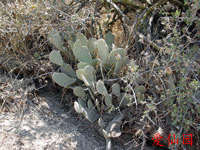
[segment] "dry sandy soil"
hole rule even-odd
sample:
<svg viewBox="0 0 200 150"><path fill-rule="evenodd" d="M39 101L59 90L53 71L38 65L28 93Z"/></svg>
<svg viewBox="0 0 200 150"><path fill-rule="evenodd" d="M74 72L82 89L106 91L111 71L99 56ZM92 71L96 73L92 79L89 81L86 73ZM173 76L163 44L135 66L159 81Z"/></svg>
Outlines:
<svg viewBox="0 0 200 150"><path fill-rule="evenodd" d="M79 150L83 150L105 149L105 142L103 138L99 135L95 137L94 132L89 128L89 123L85 120L79 120L72 114L68 112L64 111L64 109L60 107L60 102L58 101L61 96L59 93L53 93L53 91L48 91L44 90L38 93L34 98L26 97L21 97L26 103L22 111L12 112L9 111L1 113L0 118L0 149L5 150L24 149L31 150L54 149L66 149L72 150L74 149ZM6 88L5 84L7 85L11 84L11 80L13 80L12 84L12 88L8 89L3 89L2 92L10 91L15 90L15 84L20 84L21 80L17 81L14 79L8 78L1 74L1 85ZM3 97L3 93L1 93L1 97ZM7 84L4 82L8 82Z"/></svg>

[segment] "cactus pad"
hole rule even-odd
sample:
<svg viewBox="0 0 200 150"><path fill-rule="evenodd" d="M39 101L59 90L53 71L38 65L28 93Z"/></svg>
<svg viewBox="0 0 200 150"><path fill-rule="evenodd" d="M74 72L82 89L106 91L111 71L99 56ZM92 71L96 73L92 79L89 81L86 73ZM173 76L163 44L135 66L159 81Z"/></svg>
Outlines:
<svg viewBox="0 0 200 150"><path fill-rule="evenodd" d="M76 79L74 78L72 78L68 76L64 73L53 73L52 77L55 82L61 86L65 88L67 88L72 84L76 82Z"/></svg>
<svg viewBox="0 0 200 150"><path fill-rule="evenodd" d="M64 62L60 53L60 51L53 50L49 55L49 58L51 62L60 66L62 66Z"/></svg>

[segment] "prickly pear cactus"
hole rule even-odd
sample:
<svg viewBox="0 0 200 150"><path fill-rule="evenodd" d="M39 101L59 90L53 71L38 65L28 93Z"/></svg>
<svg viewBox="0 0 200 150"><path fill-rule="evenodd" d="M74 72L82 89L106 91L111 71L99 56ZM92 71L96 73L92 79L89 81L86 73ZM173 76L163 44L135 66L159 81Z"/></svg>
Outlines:
<svg viewBox="0 0 200 150"><path fill-rule="evenodd" d="M95 85L95 80L96 80L94 67L90 65L88 65L83 69L78 69L76 72L77 76L80 80L84 81L85 85L88 86L93 87L94 89Z"/></svg>
<svg viewBox="0 0 200 150"><path fill-rule="evenodd" d="M113 50L112 49L112 46L114 42L114 35L110 32L108 32L105 37L105 40L107 44L109 47L109 51Z"/></svg>
<svg viewBox="0 0 200 150"><path fill-rule="evenodd" d="M106 125L102 118L99 118L98 123L101 128L101 130L105 139L106 139L106 150L111 150L111 138L116 138L120 136L121 136L120 126L121 126L123 118L124 118L124 116L119 115L117 116L110 122L109 123L106 127Z"/></svg>
<svg viewBox="0 0 200 150"><path fill-rule="evenodd" d="M95 108L93 103L91 99L87 99L89 100L87 101L82 98L78 98L78 102L74 102L74 108L77 113L81 113L91 122L95 122L100 116L98 112Z"/></svg>
<svg viewBox="0 0 200 150"><path fill-rule="evenodd" d="M75 43L73 48L73 52L76 58L81 62L85 62L89 64L91 64L92 60L92 57L89 50L87 46L83 46L82 42L79 38Z"/></svg>
<svg viewBox="0 0 200 150"><path fill-rule="evenodd" d="M103 119L102 118L101 116L98 120L98 124L101 128L105 128L106 126L106 125Z"/></svg>
<svg viewBox="0 0 200 150"><path fill-rule="evenodd" d="M61 37L59 32L55 31L51 31L53 32L50 32L48 38L51 43L57 48L61 51L65 50L64 49L62 45L63 45L63 41L62 37Z"/></svg>
<svg viewBox="0 0 200 150"><path fill-rule="evenodd" d="M49 55L49 58L51 62L60 66L62 66L64 62L60 53L60 51L53 50Z"/></svg>
<svg viewBox="0 0 200 150"><path fill-rule="evenodd" d="M116 63L118 61L116 56L120 55L121 58L124 59L126 55L126 51L122 48L116 48L118 49L114 49L110 52L109 57L109 63L112 65Z"/></svg>
<svg viewBox="0 0 200 150"><path fill-rule="evenodd" d="M73 90L74 94L79 97L85 97L86 95L86 94L84 90L81 86L76 86Z"/></svg>
<svg viewBox="0 0 200 150"><path fill-rule="evenodd" d="M108 58L109 52L109 48L107 44L104 39L99 39L97 43L98 54L99 54L100 58L104 64L105 63L106 63Z"/></svg>
<svg viewBox="0 0 200 150"><path fill-rule="evenodd" d="M119 74L119 73L124 66L127 65L128 61L127 57L126 56L126 51L124 49L120 48L116 49L114 49L110 52L109 57L109 65L114 66L115 66L114 68L114 72L115 74Z"/></svg>
<svg viewBox="0 0 200 150"><path fill-rule="evenodd" d="M61 72L67 74L68 76L76 78L76 74L72 68L71 65L67 64L68 63L63 63L63 65L61 67Z"/></svg>
<svg viewBox="0 0 200 150"><path fill-rule="evenodd" d="M96 86L97 92L105 96L109 95L108 94L108 93L103 81L99 80L98 81L96 84Z"/></svg>
<svg viewBox="0 0 200 150"><path fill-rule="evenodd" d="M82 107L76 100L74 103L74 108L77 113L79 113L83 114L84 109Z"/></svg>
<svg viewBox="0 0 200 150"><path fill-rule="evenodd" d="M115 96L120 97L120 85L117 83L116 83L112 85L112 92Z"/></svg>
<svg viewBox="0 0 200 150"><path fill-rule="evenodd" d="M109 94L105 96L105 102L106 106L111 108L114 107L112 103L112 94Z"/></svg>
<svg viewBox="0 0 200 150"><path fill-rule="evenodd" d="M93 38L92 38L88 40L88 44L87 45L90 52L93 58L94 56L95 58L95 54L97 54L97 41L99 41Z"/></svg>
<svg viewBox="0 0 200 150"><path fill-rule="evenodd" d="M55 82L61 86L65 88L69 88L70 85L76 82L76 79L74 78L72 78L68 76L64 73L53 73L52 77Z"/></svg>
<svg viewBox="0 0 200 150"><path fill-rule="evenodd" d="M83 46L87 46L88 42L87 38L81 33L78 33L76 39L81 41L82 45Z"/></svg>
<svg viewBox="0 0 200 150"><path fill-rule="evenodd" d="M126 106L132 103L132 95L125 93L120 93L121 86L117 83L112 85L111 90L106 88L108 87L104 83L104 76L107 77L114 74L119 74L123 67L128 64L128 60L126 54L126 50L122 48L116 48L113 46L114 37L111 32L107 33L105 40L101 39L97 40L92 38L88 40L83 34L79 34L74 38L68 38L71 36L64 36L64 38L69 40L70 45L72 49L73 54L78 61L77 67L78 69L74 71L69 64L65 63L60 52L64 49L62 46L62 39L56 32L52 32L50 36L51 37L50 41L61 51L52 51L49 56L50 61L60 66L61 73L54 73L52 77L55 82L61 86L65 88L72 88L75 95L78 96L78 101L74 101L74 108L76 112L84 115L89 121L94 122L98 120L99 125L106 140L107 144L107 149L110 150L111 148L111 138L119 137L121 135L120 128L122 116L115 118L106 126L106 124L100 116L99 112L102 111L100 100L98 98L99 93L104 100L103 105L109 113L114 109L113 99L116 95L118 102L119 106ZM100 73L100 77L96 76ZM109 92L112 90L111 94Z"/></svg>

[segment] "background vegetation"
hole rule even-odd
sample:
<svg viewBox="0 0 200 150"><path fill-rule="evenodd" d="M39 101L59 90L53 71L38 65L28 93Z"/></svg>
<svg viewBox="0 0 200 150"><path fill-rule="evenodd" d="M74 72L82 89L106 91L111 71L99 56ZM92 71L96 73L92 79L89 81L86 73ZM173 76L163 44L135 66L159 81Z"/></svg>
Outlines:
<svg viewBox="0 0 200 150"><path fill-rule="evenodd" d="M41 84L47 81L58 67L49 62L49 53L53 50L59 50L60 46L65 48L67 55L63 55L64 61L71 65L73 69L77 69L77 61L72 52L72 41L75 41L77 33L83 33L87 38L106 39L106 33L111 32L113 36L108 37L110 40L114 35L114 42L117 47L121 47L125 49L128 55L129 61L128 65L122 69L119 75L114 77L120 80L120 86L132 96L133 104L119 109L126 113L126 117L124 117L120 126L121 136L119 137L130 149L142 145L148 144L152 145L151 140L156 133L160 133L163 137L161 142L165 148L174 149L199 149L200 133L200 25L200 2L197 0L176 0L132 1L124 0L120 1L116 0L109 2L101 0L91 1L87 0L81 1L49 0L20 0L16 1L13 0L9 1L0 1L0 63L1 69L16 78L30 79L36 84ZM0 102L1 106L1 112L6 111L13 111L20 108L21 104L20 99L16 97L12 97L15 93L10 92L1 94ZM182 145L183 134L193 134L193 145ZM180 142L169 146L166 140L171 133L171 140L175 134ZM62 39L63 43L56 46L51 37L52 32L57 35L56 40ZM2 91L8 87L8 85L2 85ZM109 89L109 84L104 85Z"/></svg>

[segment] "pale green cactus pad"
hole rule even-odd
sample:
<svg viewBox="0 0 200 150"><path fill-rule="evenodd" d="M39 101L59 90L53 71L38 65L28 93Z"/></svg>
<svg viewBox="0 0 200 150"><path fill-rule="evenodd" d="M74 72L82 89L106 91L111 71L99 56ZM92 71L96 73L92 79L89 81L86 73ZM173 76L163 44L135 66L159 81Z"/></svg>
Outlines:
<svg viewBox="0 0 200 150"><path fill-rule="evenodd" d="M95 53L97 53L97 45L96 47L97 43L97 40L93 38L92 38L88 40L88 45L87 45L90 52L93 57L95 57Z"/></svg>
<svg viewBox="0 0 200 150"><path fill-rule="evenodd" d="M115 65L114 73L117 74L119 74L123 66L123 60L122 59L118 61L117 61ZM121 57L121 56L120 55L120 57Z"/></svg>
<svg viewBox="0 0 200 150"><path fill-rule="evenodd" d="M67 88L72 84L76 82L76 79L74 78L72 78L68 76L64 73L53 73L52 78L57 84L65 88Z"/></svg>
<svg viewBox="0 0 200 150"><path fill-rule="evenodd" d="M68 63L63 63L63 65L61 67L61 71L71 77L76 77L76 74L72 68L71 65L67 64Z"/></svg>
<svg viewBox="0 0 200 150"><path fill-rule="evenodd" d="M95 81L95 71L93 66L89 65L88 65L83 69L78 69L76 72L77 76L80 80L84 81L85 85L87 86L91 86L95 87L95 83L94 85Z"/></svg>
<svg viewBox="0 0 200 150"><path fill-rule="evenodd" d="M105 96L105 103L107 107L112 107L113 106L112 101L112 95L111 94L107 94L109 95Z"/></svg>
<svg viewBox="0 0 200 150"><path fill-rule="evenodd" d="M110 147L112 146L111 143L111 138L116 138L120 136L121 136L120 125L121 127L122 121L124 118L124 116L119 115L117 116L113 119L113 120L109 122L108 126L107 126L105 130L104 128L100 131L102 131L103 135L106 140L106 150L109 150L113 149ZM98 125L102 125L100 123L103 121L99 119L98 123L100 124Z"/></svg>
<svg viewBox="0 0 200 150"><path fill-rule="evenodd" d="M117 49L112 50L109 56L109 64L111 65L115 65L114 72L114 73L119 74L123 66L127 64L128 63L127 61L126 52L125 50L121 48L117 48Z"/></svg>
<svg viewBox="0 0 200 150"><path fill-rule="evenodd" d="M83 46L81 41L79 38L75 43L73 49L74 56L81 62L85 62L89 64L91 64L92 60L92 58L89 50L87 46Z"/></svg>
<svg viewBox="0 0 200 150"><path fill-rule="evenodd" d="M112 49L112 45L114 42L114 34L113 36L112 32L108 32L105 37L105 40L107 44L109 47L109 51L113 50Z"/></svg>
<svg viewBox="0 0 200 150"><path fill-rule="evenodd" d="M98 125L102 128L106 127L106 125L103 119L102 118L101 116L98 120Z"/></svg>
<svg viewBox="0 0 200 150"><path fill-rule="evenodd" d="M89 99L88 102L88 106L87 113L85 117L91 122L95 122L97 119L98 121L98 119L100 116L98 112L95 108L93 104L91 99Z"/></svg>
<svg viewBox="0 0 200 150"><path fill-rule="evenodd" d="M109 123L107 127L106 128L106 132L111 134L108 135L113 138L115 138L121 136L120 125L121 127L122 121L124 117L125 116L121 115L123 116L119 115L117 116L110 122Z"/></svg>
<svg viewBox="0 0 200 150"><path fill-rule="evenodd" d="M97 92L105 96L109 95L108 94L107 90L103 82L104 81L98 80L98 83L97 81L96 86Z"/></svg>
<svg viewBox="0 0 200 150"><path fill-rule="evenodd" d="M76 101L74 103L74 108L77 113L83 113L84 110L80 104Z"/></svg>
<svg viewBox="0 0 200 150"><path fill-rule="evenodd" d="M116 83L112 85L112 92L115 96L120 97L120 85L117 83Z"/></svg>
<svg viewBox="0 0 200 150"><path fill-rule="evenodd" d="M83 46L87 46L88 42L87 38L81 33L78 33L76 37L76 39L81 41L82 45Z"/></svg>
<svg viewBox="0 0 200 150"><path fill-rule="evenodd" d="M51 62L60 66L62 66L64 62L60 53L60 51L52 50L54 51L51 51L50 55L49 53L49 58Z"/></svg>
<svg viewBox="0 0 200 150"><path fill-rule="evenodd" d="M109 48L107 44L104 39L99 39L97 43L98 54L99 54L100 58L104 64L105 62L106 64L107 59L109 55Z"/></svg>
<svg viewBox="0 0 200 150"><path fill-rule="evenodd" d="M86 102L87 101L82 98L78 98L78 102L76 102L74 103L74 107L77 113L81 113L91 122L95 122L100 116L98 112L95 108L93 104L91 99L87 99L89 100ZM87 102L87 107L86 105Z"/></svg>
<svg viewBox="0 0 200 150"><path fill-rule="evenodd" d="M76 86L73 90L74 94L79 97L85 97L86 94L85 93L84 89L80 86Z"/></svg>
<svg viewBox="0 0 200 150"><path fill-rule="evenodd" d="M96 86L95 85L96 78L95 74L95 70L93 66L89 65L85 67L84 70L84 74L86 78L90 85Z"/></svg>
<svg viewBox="0 0 200 150"><path fill-rule="evenodd" d="M112 50L109 56L109 64L113 65L117 62L116 55L120 54L121 58L122 56L123 61L126 55L126 51L122 48L118 48L113 50Z"/></svg>
<svg viewBox="0 0 200 150"><path fill-rule="evenodd" d="M77 71L76 69L76 74L78 78L79 79L83 81L87 79L86 78L84 75L84 70L82 69L78 69ZM88 84L89 84L89 83L88 82Z"/></svg>
<svg viewBox="0 0 200 150"><path fill-rule="evenodd" d="M88 107L87 106L86 100L84 98L80 97L78 99L78 104L82 106L84 108Z"/></svg>

